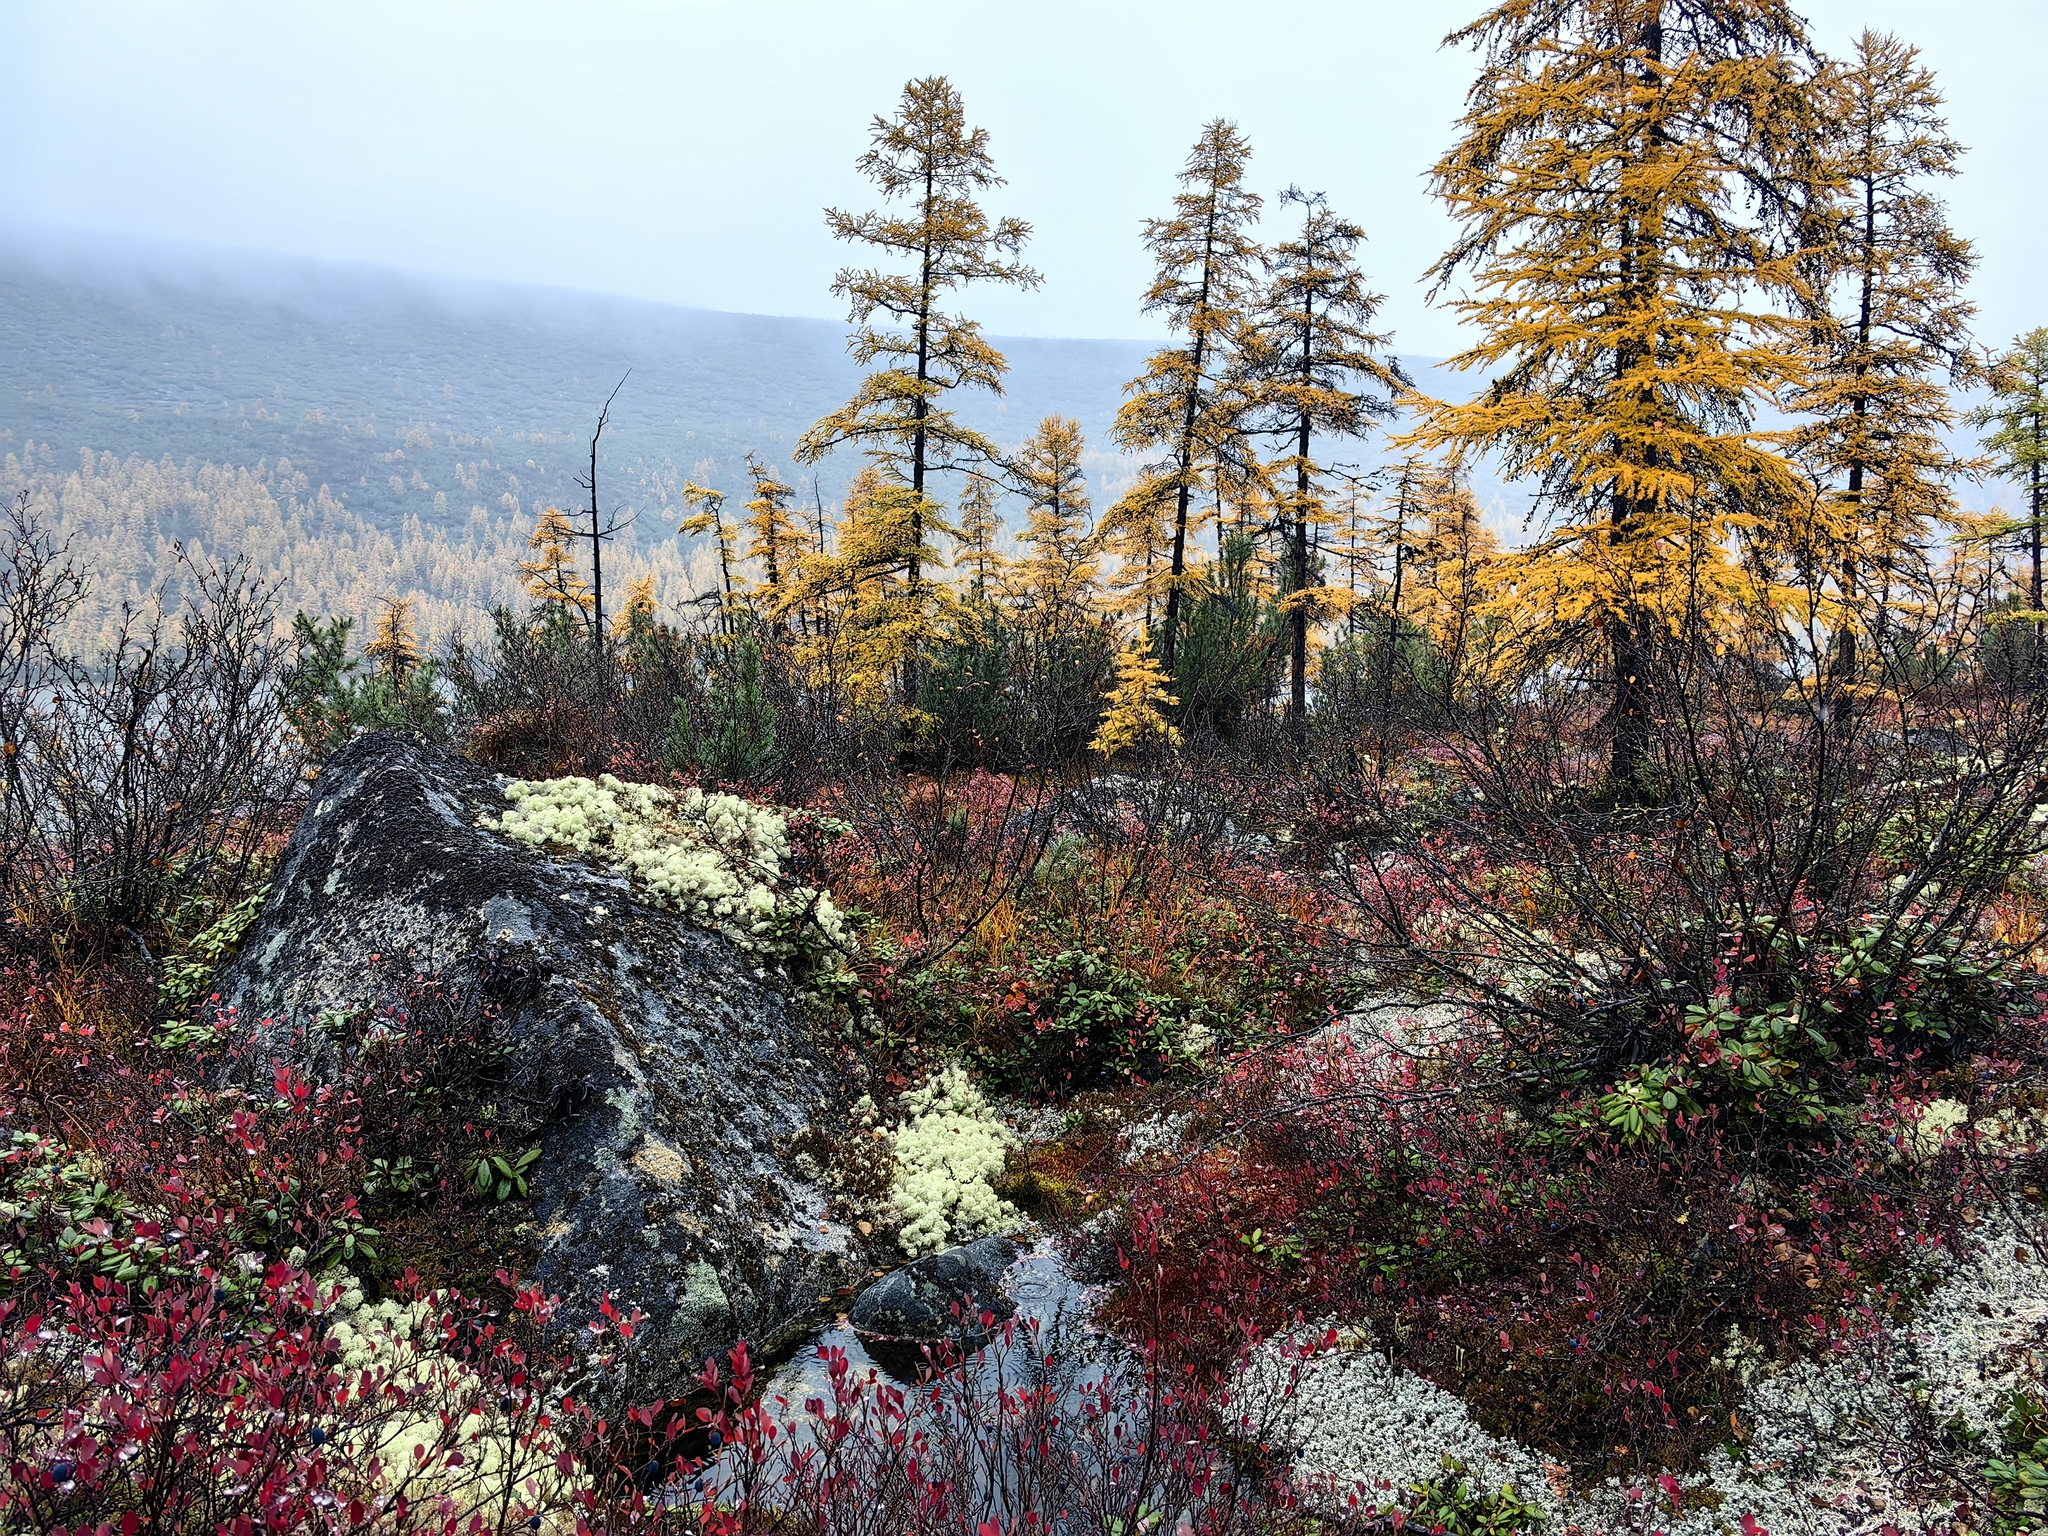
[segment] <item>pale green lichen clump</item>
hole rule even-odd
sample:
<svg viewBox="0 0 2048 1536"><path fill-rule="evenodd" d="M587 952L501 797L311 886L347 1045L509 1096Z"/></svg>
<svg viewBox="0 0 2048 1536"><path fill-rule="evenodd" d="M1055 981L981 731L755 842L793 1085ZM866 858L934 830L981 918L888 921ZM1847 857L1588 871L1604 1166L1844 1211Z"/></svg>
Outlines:
<svg viewBox="0 0 2048 1536"><path fill-rule="evenodd" d="M964 1070L956 1066L941 1070L922 1087L901 1096L904 1119L892 1135L896 1164L890 1195L904 1221L898 1241L913 1259L977 1237L1007 1233L1019 1224L1018 1211L996 1195L993 1184L1018 1140L998 1118Z"/></svg>
<svg viewBox="0 0 2048 1536"><path fill-rule="evenodd" d="M785 940L821 942L830 951L843 953L846 943L843 917L826 893L804 886L783 887L781 873L789 852L786 820L780 812L727 793L706 793L694 787L680 793L649 785L626 783L609 774L597 778L569 777L540 781L513 781L504 788L509 807L500 818L483 818L479 824L527 845L591 855L632 876L657 902L704 926L716 928L755 948L773 948Z"/></svg>
<svg viewBox="0 0 2048 1536"><path fill-rule="evenodd" d="M488 1509L502 1497L508 1481L518 1485L529 1508L552 1511L573 1507L578 1493L566 1447L551 1430L549 1413L511 1422L490 1407L503 1391L503 1383L487 1382L470 1364L440 1348L437 1307L447 1293L407 1303L390 1300L367 1302L356 1277L330 1274L321 1282L330 1299L325 1315L336 1368L347 1382L371 1382L385 1407L345 1449L365 1461L381 1462L387 1478L448 1500L458 1509Z"/></svg>

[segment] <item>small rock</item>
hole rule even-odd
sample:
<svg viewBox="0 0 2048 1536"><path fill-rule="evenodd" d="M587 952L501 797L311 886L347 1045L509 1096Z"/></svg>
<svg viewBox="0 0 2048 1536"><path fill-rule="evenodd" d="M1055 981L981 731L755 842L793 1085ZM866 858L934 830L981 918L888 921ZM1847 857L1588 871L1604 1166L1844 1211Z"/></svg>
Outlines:
<svg viewBox="0 0 2048 1536"><path fill-rule="evenodd" d="M848 1313L849 1322L874 1359L900 1378L913 1379L925 1364L925 1350L949 1342L964 1353L986 1342L997 1325L1014 1315L1017 1307L1001 1290L1002 1276L1019 1255L1017 1245L1004 1237L988 1237L917 1260L865 1288Z"/></svg>

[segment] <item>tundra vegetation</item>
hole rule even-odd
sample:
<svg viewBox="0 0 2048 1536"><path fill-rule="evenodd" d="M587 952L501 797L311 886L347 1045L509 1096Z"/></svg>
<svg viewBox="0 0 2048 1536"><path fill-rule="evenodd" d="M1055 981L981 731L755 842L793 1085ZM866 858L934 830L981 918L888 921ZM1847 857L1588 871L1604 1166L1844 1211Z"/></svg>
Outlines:
<svg viewBox="0 0 2048 1536"><path fill-rule="evenodd" d="M361 645L345 621L282 616L248 567L206 565L89 658L54 641L88 581L20 499L0 548L0 846L6 901L0 1524L63 1531L1209 1532L1821 1529L2031 1531L2048 1505L2048 1412L2025 1295L2041 1290L2048 735L2040 500L2047 331L1987 354L1969 336L1971 251L1939 199L1960 153L1912 47L1874 32L1829 58L1779 0L1506 0L1455 34L1479 72L1433 183L1458 232L1431 277L1467 322L1468 397L1424 398L1377 329L1361 228L1317 193L1285 191L1269 245L1242 132L1204 124L1163 213L1142 228L1169 337L1131 384L1115 438L1144 468L1110 506L1091 500L1078 424L1055 414L1013 445L962 424L961 392L1001 392L1006 362L963 307L976 283L1036 284L987 139L944 78L913 80L859 158L878 210L829 213L863 383L795 452L862 456L843 504L804 506L779 467L751 458L749 484L684 491L719 576L697 604L664 612L645 582L599 601L600 514L546 512L489 639L423 655L402 597ZM227 1090L206 980L235 946L323 757L366 730L402 731L503 772L506 837L603 861L785 975L818 1038L868 1091L840 1140L790 1151L835 1172L881 1263L1028 1222L1100 1264L1108 1364L1005 1353L902 1385L829 1361L829 1395L780 1404L744 1345L646 1403L610 1402L593 1384L634 1346L630 1312L570 1341L517 1268L530 1156L480 1116L497 1044L492 1006L394 958L384 1003L336 1032L333 1074ZM1526 539L1504 542L1466 487L1481 459L1535 493ZM2017 486L2018 515L1965 515L1954 488L1974 476ZM1957 455L1967 387L1986 457Z"/></svg>

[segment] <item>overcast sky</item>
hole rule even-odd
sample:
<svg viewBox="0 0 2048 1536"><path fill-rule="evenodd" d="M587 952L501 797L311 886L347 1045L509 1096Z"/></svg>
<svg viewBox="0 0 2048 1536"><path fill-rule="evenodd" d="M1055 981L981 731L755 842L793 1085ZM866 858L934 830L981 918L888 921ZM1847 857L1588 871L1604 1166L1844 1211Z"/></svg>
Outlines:
<svg viewBox="0 0 2048 1536"><path fill-rule="evenodd" d="M958 84L1009 182L989 203L1036 225L1030 256L1046 275L1040 292L979 294L966 302L998 334L1150 336L1136 299L1148 275L1138 220L1165 209L1180 161L1205 118L1233 117L1252 140L1256 186L1270 195L1291 182L1324 192L1371 234L1367 260L1404 353L1441 356L1456 343L1454 322L1424 304L1421 276L1449 229L1425 191L1425 170L1447 143L1475 62L1438 40L1480 8L1476 0L1345 0L1308 4L1157 0L775 3L771 0L606 0L468 3L0 0L0 218L615 293L730 310L839 317L826 286L846 252L825 238L819 209L871 201L852 167L871 115L890 110L907 76L942 71ZM2048 0L1816 0L1806 8L1821 46L1844 51L1865 24L1896 31L1920 46L1949 96L1953 131L1972 150L1950 195L1956 226L1979 246L1979 335L1993 342L2048 320L2038 243L2048 182L2037 129Z"/></svg>

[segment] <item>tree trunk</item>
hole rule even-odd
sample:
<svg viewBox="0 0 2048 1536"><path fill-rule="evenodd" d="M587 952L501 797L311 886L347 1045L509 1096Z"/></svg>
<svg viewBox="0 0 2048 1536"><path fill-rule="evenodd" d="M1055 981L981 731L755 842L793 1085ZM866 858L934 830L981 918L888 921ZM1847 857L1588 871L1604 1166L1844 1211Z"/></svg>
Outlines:
<svg viewBox="0 0 2048 1536"><path fill-rule="evenodd" d="M1648 619L1639 609L1631 587L1606 623L1612 675L1609 783L1618 794L1632 798L1640 792L1642 770L1649 756ZM1624 215L1622 250L1624 302L1639 303L1654 287L1648 268L1650 254L1642 223L1632 215ZM1641 82L1645 91L1657 88L1662 57L1661 7L1655 7L1642 39L1649 62ZM1618 486L1613 493L1609 539L1614 544L1627 543L1636 507ZM1655 361L1649 357L1616 350L1616 378L1626 381L1634 370ZM1642 154L1646 163L1653 159L1658 130L1654 125L1645 127ZM1656 463L1655 448L1645 453L1645 467ZM1646 397L1651 387L1639 386Z"/></svg>
<svg viewBox="0 0 2048 1536"><path fill-rule="evenodd" d="M1291 635L1289 722L1295 747L1300 748L1306 744L1306 672L1308 616L1301 594L1306 590L1308 553L1307 516L1311 488L1310 457L1313 424L1308 402L1313 380L1314 346L1314 315L1312 294L1304 294L1302 351L1299 380L1303 390L1298 426L1295 517L1293 521L1290 584L1296 600L1290 616Z"/></svg>
<svg viewBox="0 0 2048 1536"><path fill-rule="evenodd" d="M1608 622L1611 662L1614 669L1610 777L1616 787L1630 792L1639 787L1641 773L1649 753L1649 733L1647 671L1647 649L1632 619L1616 618Z"/></svg>
<svg viewBox="0 0 2048 1536"><path fill-rule="evenodd" d="M1860 457L1863 441L1862 427L1868 411L1868 398L1860 386L1868 376L1876 270L1875 181L1867 178L1865 184L1860 296L1855 373L1860 385L1853 406L1857 432L1858 457L1851 462L1847 489L1855 521L1840 570L1846 619L1841 628L1831 669L1834 683L1846 685L1858 667L1857 642L1853 613L1847 613L1859 579L1856 556L1864 520L1863 495L1866 469ZM1828 703L1833 707L1838 689L1831 688ZM1875 148L1866 142L1865 156L1874 156Z"/></svg>
<svg viewBox="0 0 2048 1536"><path fill-rule="evenodd" d="M604 536L599 511L597 458L599 441L607 419L610 401L607 400L590 443L589 476L592 560L593 566L592 594L593 598L592 641L593 660L598 672L600 693L607 699L611 693L604 623L604 600L601 553Z"/></svg>
<svg viewBox="0 0 2048 1536"><path fill-rule="evenodd" d="M1405 531L1409 492L1409 473L1404 469L1397 499L1394 544L1394 563L1387 628L1380 664L1381 676L1377 762L1378 773L1383 778L1386 770L1391 720L1393 676L1399 641L1399 617L1405 549Z"/></svg>
<svg viewBox="0 0 2048 1536"><path fill-rule="evenodd" d="M1163 667L1170 680L1175 676L1182 579L1186 562L1186 534L1192 487L1189 482L1194 466L1194 434L1201 398L1202 369L1205 359L1208 320L1207 311L1214 256L1214 241L1219 191L1213 183L1206 224L1202 274L1193 321L1192 377L1187 392L1179 457L1180 482L1177 488L1175 525L1164 626Z"/></svg>
<svg viewBox="0 0 2048 1536"><path fill-rule="evenodd" d="M1295 745L1300 748L1306 741L1306 672L1308 617L1305 603L1300 600L1307 585L1308 535L1307 513L1310 484L1308 455L1311 441L1311 423L1305 408L1299 425L1299 460L1297 470L1297 502L1292 529L1290 586L1296 601L1290 615L1291 672L1290 677L1289 725Z"/></svg>
<svg viewBox="0 0 2048 1536"><path fill-rule="evenodd" d="M2037 616L2033 623L2034 645L2029 671L2037 678L2041 668L2045 624L2038 616L2043 610L2043 544L2041 468L2042 418L2038 411L2032 418L2033 453L2030 464L2030 542L2031 563L2030 606Z"/></svg>

